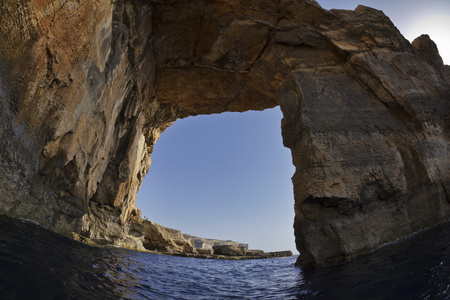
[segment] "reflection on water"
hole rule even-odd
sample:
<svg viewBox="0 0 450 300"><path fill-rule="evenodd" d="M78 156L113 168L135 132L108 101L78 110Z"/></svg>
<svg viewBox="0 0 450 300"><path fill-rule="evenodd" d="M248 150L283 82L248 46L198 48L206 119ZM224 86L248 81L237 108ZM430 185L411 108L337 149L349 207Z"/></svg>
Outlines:
<svg viewBox="0 0 450 300"><path fill-rule="evenodd" d="M423 231L409 238L384 247L370 254L343 265L306 272L304 278L308 283L309 288L318 292L319 298L332 299L450 299L450 238L448 234L450 227L450 222L431 230Z"/></svg>
<svg viewBox="0 0 450 300"><path fill-rule="evenodd" d="M446 234L450 228L450 224L443 225L435 229L419 233L412 237L381 249L347 264L310 271L304 271L300 268L294 267L295 257L272 259L237 261L213 260L165 256L118 249L96 248L80 244L31 223L0 216L0 299L282 299L450 299L450 237Z"/></svg>
<svg viewBox="0 0 450 300"><path fill-rule="evenodd" d="M0 221L1 226L0 239L0 295L15 299L37 299L60 298L64 299L69 297L90 298L101 293L107 299L115 299L119 298L117 294L111 291L115 289L115 283L106 274L112 266L120 264L118 256L112 255L110 251L88 247L54 233L34 224L11 219L1 216Z"/></svg>

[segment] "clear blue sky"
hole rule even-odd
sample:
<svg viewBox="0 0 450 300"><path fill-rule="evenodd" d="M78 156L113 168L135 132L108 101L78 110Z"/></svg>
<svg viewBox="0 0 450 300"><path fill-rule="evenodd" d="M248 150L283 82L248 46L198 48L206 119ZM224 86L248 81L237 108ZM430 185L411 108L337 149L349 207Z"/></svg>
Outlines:
<svg viewBox="0 0 450 300"><path fill-rule="evenodd" d="M294 215L293 208L294 204L291 177L294 172L289 149L283 147L280 126L282 115L278 107L261 112L229 113L215 115L191 117L179 120L164 132L155 147L152 156L153 163L138 194L137 206L142 210L142 215L159 224L201 237L233 240L250 244L250 248L270 251L290 249L296 253L292 226ZM445 63L450 64L450 0L429 0L425 1L409 0L364 0L352 1L317 1L326 9L336 8L353 9L359 4L370 6L384 11L391 19L404 36L411 41L422 33L428 33L437 44Z"/></svg>

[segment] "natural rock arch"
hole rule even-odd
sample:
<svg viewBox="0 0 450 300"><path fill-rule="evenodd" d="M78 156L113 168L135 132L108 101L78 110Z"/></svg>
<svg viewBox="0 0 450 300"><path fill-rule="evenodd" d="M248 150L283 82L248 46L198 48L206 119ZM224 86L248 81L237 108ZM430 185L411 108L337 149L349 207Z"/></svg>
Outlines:
<svg viewBox="0 0 450 300"><path fill-rule="evenodd" d="M284 115L282 126L284 144L291 149L296 172L293 178L296 216L294 223L297 247L301 253L300 262L306 266L345 260L398 238L445 221L450 214L449 192L449 69L435 60L437 54L428 40L418 46L420 53L404 38L382 12L361 6L354 11L324 10L314 1L126 1L31 1L24 3L5 2L0 9L0 65L1 168L6 176L1 178L1 212L14 217L27 217L61 232L79 231L93 238L130 244L141 232L139 212L135 205L136 192L150 165L150 153L161 132L177 119L192 115L263 109L280 105Z"/></svg>

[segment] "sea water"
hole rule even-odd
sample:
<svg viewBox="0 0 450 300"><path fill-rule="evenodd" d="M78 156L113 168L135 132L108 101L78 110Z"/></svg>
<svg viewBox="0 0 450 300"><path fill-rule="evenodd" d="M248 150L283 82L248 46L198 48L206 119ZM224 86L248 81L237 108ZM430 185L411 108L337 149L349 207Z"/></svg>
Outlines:
<svg viewBox="0 0 450 300"><path fill-rule="evenodd" d="M0 299L450 299L450 224L445 224L431 230L424 231L373 252L344 265L308 270L293 266L297 257L237 261L227 260L212 260L167 256L110 248L97 248L78 243L30 222L0 216Z"/></svg>

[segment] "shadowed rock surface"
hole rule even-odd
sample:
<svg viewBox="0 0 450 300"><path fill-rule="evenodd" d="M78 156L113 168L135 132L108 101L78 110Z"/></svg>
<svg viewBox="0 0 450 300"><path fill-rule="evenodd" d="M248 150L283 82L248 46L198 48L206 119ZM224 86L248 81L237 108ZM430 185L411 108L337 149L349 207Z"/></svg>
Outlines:
<svg viewBox="0 0 450 300"><path fill-rule="evenodd" d="M8 0L0 3L0 209L0 213L33 220L62 233L76 232L95 240L135 248L141 246L144 225L135 203L136 194L151 163L150 154L160 134L178 118L231 111L261 110L279 105L283 113L282 128L284 144L291 149L296 171L292 179L294 188L296 245L301 254L299 263L312 266L343 261L401 237L446 221L450 217L449 92L450 73L429 38L422 37L411 45L381 11L361 6L352 11L323 9L314 1L303 0L153 1L120 1L31 0L19 2Z"/></svg>
<svg viewBox="0 0 450 300"><path fill-rule="evenodd" d="M244 246L226 245L215 245L217 246L213 246L214 254L219 255L233 256L237 256L246 255L248 248Z"/></svg>

